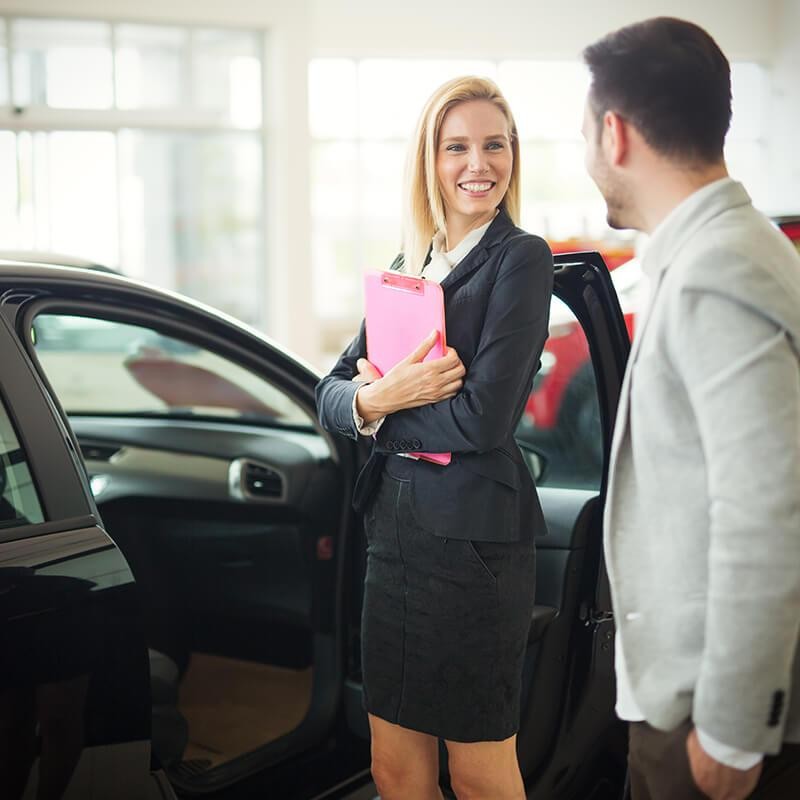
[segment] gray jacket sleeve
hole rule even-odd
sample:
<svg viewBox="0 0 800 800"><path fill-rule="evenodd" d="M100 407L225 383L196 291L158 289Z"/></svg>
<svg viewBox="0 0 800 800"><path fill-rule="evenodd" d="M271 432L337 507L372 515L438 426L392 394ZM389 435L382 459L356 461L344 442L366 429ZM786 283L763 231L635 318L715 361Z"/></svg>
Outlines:
<svg viewBox="0 0 800 800"><path fill-rule="evenodd" d="M681 321L669 334L674 346L670 355L687 388L695 413L708 475L709 533L707 612L703 654L694 697L693 718L696 725L720 741L743 750L774 753L780 749L790 694L791 673L800 623L800 371L796 346L788 333L745 298L711 290L706 286L685 286L676 299L680 306L670 318Z"/></svg>
<svg viewBox="0 0 800 800"><path fill-rule="evenodd" d="M361 384L351 381L358 371L356 365L359 358L366 357L366 344L365 325L363 320L358 333L342 354L328 375L323 378L316 387L316 400L320 422L323 428L331 432L338 433L352 439L359 439L359 433L353 415L353 407L354 397Z"/></svg>

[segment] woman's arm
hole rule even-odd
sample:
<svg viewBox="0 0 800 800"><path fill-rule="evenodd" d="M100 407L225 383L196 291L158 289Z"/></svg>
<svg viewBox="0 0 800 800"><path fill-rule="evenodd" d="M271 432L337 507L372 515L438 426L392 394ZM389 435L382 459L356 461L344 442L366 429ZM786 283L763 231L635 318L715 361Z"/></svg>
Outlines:
<svg viewBox="0 0 800 800"><path fill-rule="evenodd" d="M376 436L377 450L384 453L420 450L431 452L485 452L507 440L514 415L529 389L547 336L553 280L553 258L545 241L531 235L514 244L506 253L488 302L477 352L467 371L462 390L452 399L397 412L387 417Z"/></svg>
<svg viewBox="0 0 800 800"><path fill-rule="evenodd" d="M342 354L330 372L318 384L315 391L318 414L322 427L333 433L338 433L353 439L358 439L359 433L353 415L353 402L355 394L363 384L351 380L358 373L357 364L358 358L366 358L366 344L365 323L362 321L358 334Z"/></svg>
<svg viewBox="0 0 800 800"><path fill-rule="evenodd" d="M363 382L370 381L358 393L356 402L359 414L368 422L383 418L397 411L437 402L454 397L463 385L464 367L454 348L448 348L443 357L423 363L425 357L436 343L439 335L435 329L419 344L415 350L391 369L382 378L371 363L365 359L358 360L359 375L353 379Z"/></svg>
<svg viewBox="0 0 800 800"><path fill-rule="evenodd" d="M384 376L380 391L376 393L362 381L381 377L376 373L360 378L359 359L364 359L370 372L375 370L366 360L366 341L365 324L362 320L359 332L329 373L316 387L316 402L321 425L327 430L357 439L360 433L370 430L374 422L399 409L437 401L453 396L460 387L464 368L452 348L445 357L409 368L421 361L435 343L435 337L427 338L416 351ZM395 258L389 269L394 270L403 267L403 253ZM367 429L360 431L354 415L360 415Z"/></svg>
<svg viewBox="0 0 800 800"><path fill-rule="evenodd" d="M360 331L329 374L318 385L316 391L317 405L321 423L327 430L355 438L366 431L359 429L355 416L359 416L369 432L373 423L399 410L437 402L455 396L461 386L465 370L455 350L450 347L444 357L423 363L423 359L434 345L438 334L434 331L412 353L381 377L363 356L365 348L365 327L363 321Z"/></svg>

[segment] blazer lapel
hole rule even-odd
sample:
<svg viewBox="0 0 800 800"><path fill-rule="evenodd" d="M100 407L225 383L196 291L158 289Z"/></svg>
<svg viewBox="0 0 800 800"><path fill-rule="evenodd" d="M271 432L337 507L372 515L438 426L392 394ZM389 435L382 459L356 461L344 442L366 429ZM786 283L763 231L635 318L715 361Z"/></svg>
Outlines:
<svg viewBox="0 0 800 800"><path fill-rule="evenodd" d="M627 431L629 423L630 401L630 391L633 368L638 356L643 336L652 315L652 310L663 281L664 274L662 270L656 277L650 298L648 300L647 312L640 326L636 331L629 355L620 395L620 399L612 441L610 457L611 471L616 463L621 445Z"/></svg>
<svg viewBox="0 0 800 800"><path fill-rule="evenodd" d="M483 264L489 258L489 251L483 243L479 243L453 269L442 279L441 284L442 289L446 292L451 286L459 282Z"/></svg>
<svg viewBox="0 0 800 800"><path fill-rule="evenodd" d="M441 282L441 287L445 292L453 285L460 282L483 264L489 257L492 248L507 238L508 234L514 230L514 225L505 211L501 209L489 227L481 240L449 273Z"/></svg>

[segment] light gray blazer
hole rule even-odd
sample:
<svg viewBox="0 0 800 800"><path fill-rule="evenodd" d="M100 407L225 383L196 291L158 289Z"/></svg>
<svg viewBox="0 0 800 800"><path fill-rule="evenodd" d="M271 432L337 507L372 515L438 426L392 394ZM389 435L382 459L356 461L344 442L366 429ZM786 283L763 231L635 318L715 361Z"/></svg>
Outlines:
<svg viewBox="0 0 800 800"><path fill-rule="evenodd" d="M742 185L727 178L703 188L674 211L653 238L643 265L651 280L652 303L635 336L623 388L612 448L610 481L605 516L605 551L615 615L633 694L648 723L668 731L691 716L698 727L720 741L746 751L776 753L784 740L800 741L800 657L797 652L800 605L800 258L788 240L754 209Z"/></svg>

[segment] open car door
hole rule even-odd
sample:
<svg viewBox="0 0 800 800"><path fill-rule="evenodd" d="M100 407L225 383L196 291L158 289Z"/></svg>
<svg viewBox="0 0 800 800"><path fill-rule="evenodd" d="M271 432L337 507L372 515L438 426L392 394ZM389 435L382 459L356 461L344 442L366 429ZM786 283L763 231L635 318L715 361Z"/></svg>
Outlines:
<svg viewBox="0 0 800 800"><path fill-rule="evenodd" d="M101 721L86 728L115 742L137 738L147 780L152 767L179 796L312 798L364 766L369 750L361 739L351 745L340 715L345 659L343 613L353 515L350 509L356 445L321 432L315 419L314 390L319 375L253 331L198 304L118 276L76 269L0 263L0 296L7 299L0 382L19 443L6 449L13 464L29 458L32 479L43 505L42 513L20 509L29 522L0 521L0 558L58 576L31 583L45 604L61 586L86 599L102 635L74 620L75 635L93 642L103 670L90 680L86 707ZM77 530L91 538L91 566L65 584L68 558L55 551L41 561L20 560L13 537L41 545L57 521L60 537ZM117 797L134 784L130 759L110 771L114 790L65 797ZM28 480L24 491L7 481L16 507L37 497ZM143 790L131 788L132 797L150 800Z"/></svg>
<svg viewBox="0 0 800 800"><path fill-rule="evenodd" d="M545 464L537 484L549 532L537 541L537 608L532 625L524 683L524 702L518 748L521 766L531 800L584 800L620 797L626 769L627 735L614 713L614 628L602 550L602 521L611 440L622 381L630 346L627 323L613 281L599 253L557 254L550 336L517 438L524 451L532 447Z"/></svg>

